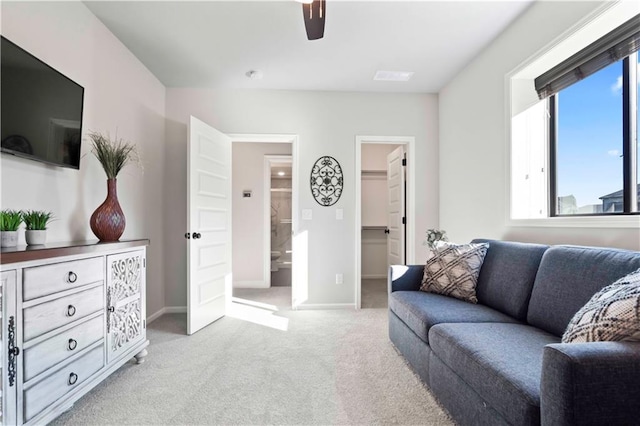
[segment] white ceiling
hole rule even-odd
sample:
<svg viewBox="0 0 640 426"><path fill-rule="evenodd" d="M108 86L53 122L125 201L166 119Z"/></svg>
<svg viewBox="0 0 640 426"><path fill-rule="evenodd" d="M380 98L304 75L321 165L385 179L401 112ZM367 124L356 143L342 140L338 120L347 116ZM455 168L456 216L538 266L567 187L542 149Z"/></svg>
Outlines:
<svg viewBox="0 0 640 426"><path fill-rule="evenodd" d="M85 1L87 7L168 87L210 87L311 90L436 93L494 38L531 4L533 0L495 1L351 1L329 0L326 9L325 38L308 42L305 34L301 4L294 1L248 1ZM372 81L376 70L416 72L409 82L390 82ZM248 70L259 70L264 74L261 80L251 80L244 75Z"/></svg>

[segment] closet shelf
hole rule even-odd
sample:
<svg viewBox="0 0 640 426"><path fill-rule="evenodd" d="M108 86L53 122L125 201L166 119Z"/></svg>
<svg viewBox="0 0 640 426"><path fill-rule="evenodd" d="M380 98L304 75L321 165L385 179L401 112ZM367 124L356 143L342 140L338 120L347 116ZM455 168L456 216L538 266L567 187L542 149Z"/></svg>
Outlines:
<svg viewBox="0 0 640 426"><path fill-rule="evenodd" d="M383 225L376 226L374 225L369 225L367 226L362 226L362 230L383 230L387 229L387 227Z"/></svg>
<svg viewBox="0 0 640 426"><path fill-rule="evenodd" d="M292 188L271 188L271 192L292 192Z"/></svg>
<svg viewBox="0 0 640 426"><path fill-rule="evenodd" d="M364 179L386 179L387 177L387 171L385 170L362 170L361 174L361 178Z"/></svg>

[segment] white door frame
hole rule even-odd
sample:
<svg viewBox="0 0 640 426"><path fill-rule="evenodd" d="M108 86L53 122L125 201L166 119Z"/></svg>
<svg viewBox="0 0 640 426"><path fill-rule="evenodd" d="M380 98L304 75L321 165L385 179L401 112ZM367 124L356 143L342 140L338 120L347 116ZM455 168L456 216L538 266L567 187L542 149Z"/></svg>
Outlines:
<svg viewBox="0 0 640 426"><path fill-rule="evenodd" d="M299 159L298 135L292 134L228 134L233 143L290 143L292 146L291 154L292 170L292 233L295 235L298 229L298 204L299 192L298 188L299 164L298 157ZM264 275L263 279L265 283L270 283L270 234L265 236L263 247L265 254L265 259L268 259L263 270ZM296 251L292 255L292 306L293 304L293 297L296 293L296 287L298 284L295 279L297 270L300 266L300 262L296 262ZM268 223L265 228L265 233L270 233Z"/></svg>
<svg viewBox="0 0 640 426"><path fill-rule="evenodd" d="M415 252L416 200L415 191L416 187L415 180L415 137L411 136L355 136L355 196L356 200L355 219L355 279L356 283L355 287L355 301L356 309L361 309L361 269L362 265L361 252L361 229L362 225L361 208L361 184L362 162L362 144L388 144L405 145L407 157L407 208L406 241L407 249L406 254L407 264L415 264Z"/></svg>
<svg viewBox="0 0 640 426"><path fill-rule="evenodd" d="M264 162L264 213L264 249L265 263L263 280L267 288L271 287L271 259L270 255L271 249L271 213L271 171L272 163L290 163L292 167L292 210L291 214L292 218L292 230L293 228L293 218L294 214L293 205L293 159L292 155L265 155Z"/></svg>

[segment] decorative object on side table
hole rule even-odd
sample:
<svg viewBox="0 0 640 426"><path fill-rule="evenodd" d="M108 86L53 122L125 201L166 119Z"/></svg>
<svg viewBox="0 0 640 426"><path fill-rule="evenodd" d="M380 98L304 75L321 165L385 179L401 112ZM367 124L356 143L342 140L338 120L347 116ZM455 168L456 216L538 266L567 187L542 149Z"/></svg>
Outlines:
<svg viewBox="0 0 640 426"><path fill-rule="evenodd" d="M18 236L18 229L23 220L22 214L20 211L10 210L2 210L0 213L0 247L13 247L17 246Z"/></svg>
<svg viewBox="0 0 640 426"><path fill-rule="evenodd" d="M27 245L43 245L46 241L46 231L48 223L53 219L53 214L49 212L32 210L22 211L22 217L26 227L25 238Z"/></svg>
<svg viewBox="0 0 640 426"><path fill-rule="evenodd" d="M330 156L321 156L315 163L312 168L310 181L311 191L314 198L321 206L330 206L335 204L339 199L343 190L343 173L340 165L336 159Z"/></svg>
<svg viewBox="0 0 640 426"><path fill-rule="evenodd" d="M90 227L99 240L105 242L118 241L124 231L126 223L125 217L117 198L117 176L124 166L131 161L138 162L138 154L135 145L117 138L113 139L98 132L91 132L89 136L93 144L92 152L101 164L107 176L107 196L105 200L93 213L90 220Z"/></svg>
<svg viewBox="0 0 640 426"><path fill-rule="evenodd" d="M423 244L428 246L432 251L436 247L438 242L442 241L445 242L449 240L446 235L446 231L442 230L432 229L428 229L426 233L426 238Z"/></svg>

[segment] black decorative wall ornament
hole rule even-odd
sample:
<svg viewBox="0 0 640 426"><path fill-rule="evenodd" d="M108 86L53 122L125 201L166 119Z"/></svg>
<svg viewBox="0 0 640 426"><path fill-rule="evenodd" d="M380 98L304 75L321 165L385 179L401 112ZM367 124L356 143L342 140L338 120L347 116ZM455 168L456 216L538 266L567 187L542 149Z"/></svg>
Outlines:
<svg viewBox="0 0 640 426"><path fill-rule="evenodd" d="M343 174L341 166L336 159L330 156L321 156L315 163L312 169L310 183L312 195L316 201L323 206L330 206L336 203L339 199L343 190Z"/></svg>

